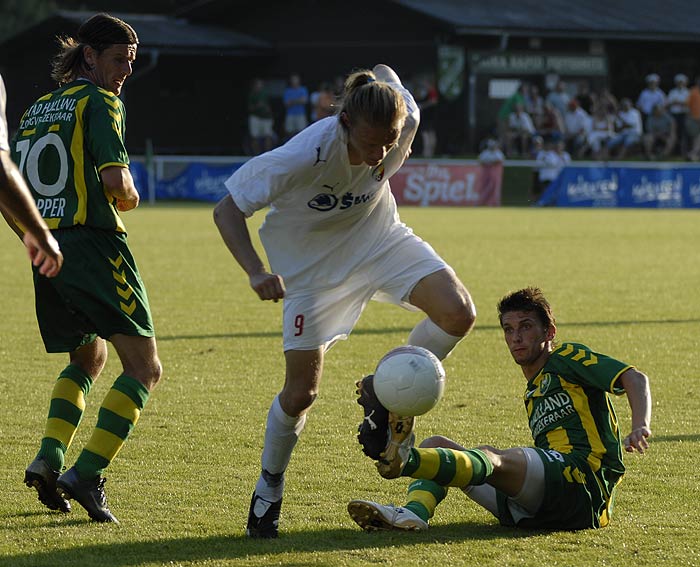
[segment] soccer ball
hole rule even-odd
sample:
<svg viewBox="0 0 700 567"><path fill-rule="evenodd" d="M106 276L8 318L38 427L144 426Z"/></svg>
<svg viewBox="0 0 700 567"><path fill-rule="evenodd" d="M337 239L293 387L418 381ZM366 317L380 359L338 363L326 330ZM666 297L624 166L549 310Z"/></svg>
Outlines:
<svg viewBox="0 0 700 567"><path fill-rule="evenodd" d="M418 346L409 345L396 348L388 352L380 361L375 371L373 382L375 394L383 406L393 413L403 416L415 416L424 414L433 408L442 397L445 384L445 373L440 361L433 353L426 349Z"/></svg>

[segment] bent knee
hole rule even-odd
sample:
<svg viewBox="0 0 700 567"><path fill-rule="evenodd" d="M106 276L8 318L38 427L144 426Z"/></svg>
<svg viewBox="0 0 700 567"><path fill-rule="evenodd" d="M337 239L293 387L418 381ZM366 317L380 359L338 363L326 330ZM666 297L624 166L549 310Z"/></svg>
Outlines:
<svg viewBox="0 0 700 567"><path fill-rule="evenodd" d="M476 319L476 309L471 299L465 298L462 302L457 302L435 319L435 323L448 333L455 336L463 336L469 333L473 327Z"/></svg>

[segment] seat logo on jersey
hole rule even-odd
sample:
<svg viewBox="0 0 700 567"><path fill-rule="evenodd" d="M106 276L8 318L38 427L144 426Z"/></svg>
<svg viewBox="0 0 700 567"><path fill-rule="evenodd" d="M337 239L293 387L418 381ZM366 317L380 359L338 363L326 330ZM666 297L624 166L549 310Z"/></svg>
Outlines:
<svg viewBox="0 0 700 567"><path fill-rule="evenodd" d="M320 211L329 211L335 208L339 200L335 195L326 193L319 193L313 198L308 202L308 206L313 209Z"/></svg>
<svg viewBox="0 0 700 567"><path fill-rule="evenodd" d="M372 177L375 181L380 182L384 177L385 171L383 163L380 163L372 172Z"/></svg>

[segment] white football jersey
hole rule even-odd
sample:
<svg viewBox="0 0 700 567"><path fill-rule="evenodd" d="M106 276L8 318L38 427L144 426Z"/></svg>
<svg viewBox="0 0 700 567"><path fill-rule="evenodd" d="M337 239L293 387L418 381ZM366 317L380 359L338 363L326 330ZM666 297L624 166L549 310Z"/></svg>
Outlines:
<svg viewBox="0 0 700 567"><path fill-rule="evenodd" d="M248 217L265 206L271 207L260 230L260 236L273 272L282 275L289 292L330 287L344 280L359 264L380 252L387 237L395 231L411 231L400 221L388 180L401 166L407 157L418 126L419 114L413 97L400 85L392 85L404 95L409 113L397 143L378 166L351 165L348 158L347 136L337 117L325 118L311 125L280 147L250 160L235 172L225 184L238 208Z"/></svg>
<svg viewBox="0 0 700 567"><path fill-rule="evenodd" d="M6 115L6 93L4 84L1 74L0 76L0 151L9 151L8 130Z"/></svg>

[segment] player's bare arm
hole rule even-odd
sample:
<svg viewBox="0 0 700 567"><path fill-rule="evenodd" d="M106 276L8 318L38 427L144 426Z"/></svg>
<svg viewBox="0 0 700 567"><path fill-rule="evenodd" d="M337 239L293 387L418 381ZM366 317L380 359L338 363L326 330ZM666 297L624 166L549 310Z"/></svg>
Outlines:
<svg viewBox="0 0 700 567"><path fill-rule="evenodd" d="M650 425L651 415L651 396L648 376L634 368L629 368L620 377L620 382L625 390L632 413L632 430L623 441L624 446L626 451L643 453L650 446L647 440L651 435Z"/></svg>
<svg viewBox="0 0 700 567"><path fill-rule="evenodd" d="M214 221L227 247L239 264L248 275L251 288L257 293L261 300L272 300L276 302L285 296L285 286L281 276L267 271L260 257L255 250L251 241L244 213L236 205L231 196L227 195L216 206L214 210Z"/></svg>
<svg viewBox="0 0 700 567"><path fill-rule="evenodd" d="M117 199L117 209L120 211L126 211L131 210L137 207L139 203L139 195L130 172L128 168L117 166L108 166L101 170L100 174L105 190Z"/></svg>
<svg viewBox="0 0 700 567"><path fill-rule="evenodd" d="M9 156L8 152L0 151L0 210L7 223L24 243L33 265L39 268L39 273L47 277L52 277L58 274L63 264L63 256L57 243L38 211L21 175ZM23 226L23 231L17 223Z"/></svg>

